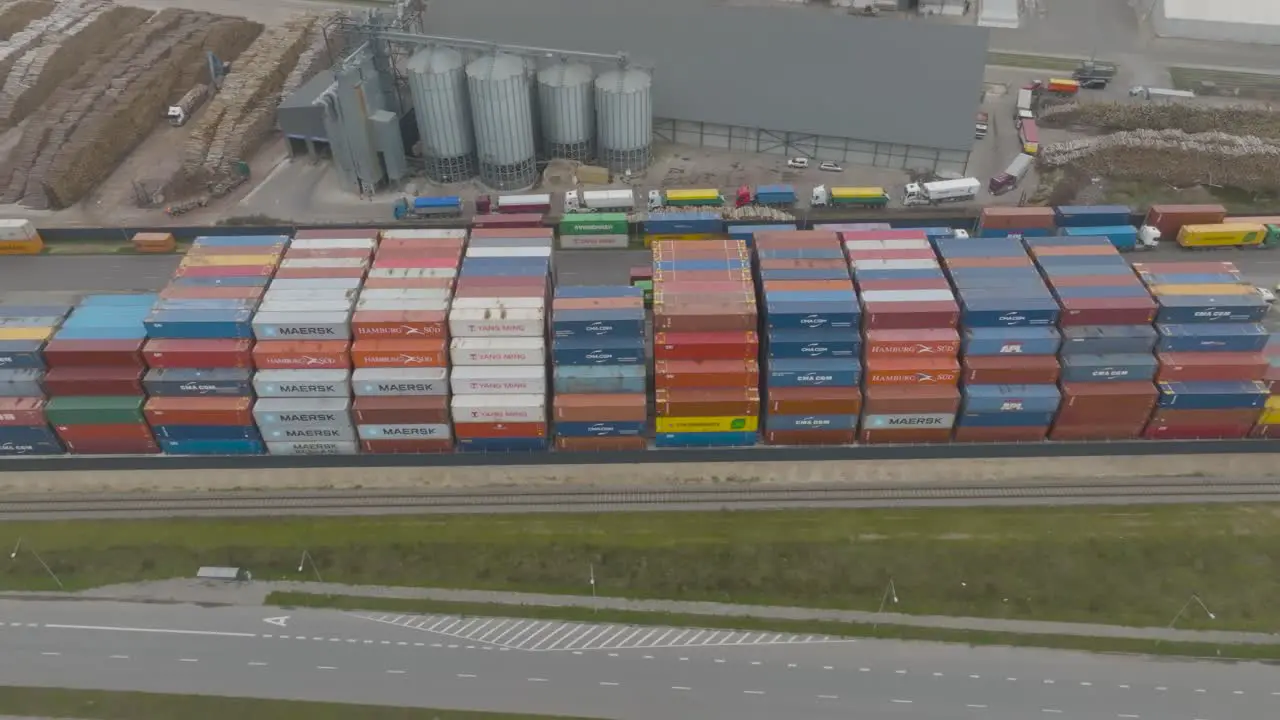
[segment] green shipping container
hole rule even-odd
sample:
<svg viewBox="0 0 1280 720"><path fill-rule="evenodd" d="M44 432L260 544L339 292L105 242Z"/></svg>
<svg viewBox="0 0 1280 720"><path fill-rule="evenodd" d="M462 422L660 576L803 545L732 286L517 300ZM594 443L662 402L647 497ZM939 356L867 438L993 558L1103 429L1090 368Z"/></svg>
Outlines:
<svg viewBox="0 0 1280 720"><path fill-rule="evenodd" d="M564 235L627 235L629 231L628 216L624 213L586 213L566 215L559 224L559 234Z"/></svg>
<svg viewBox="0 0 1280 720"><path fill-rule="evenodd" d="M1267 234L1263 244L1264 247L1274 247L1280 244L1280 224L1266 224Z"/></svg>
<svg viewBox="0 0 1280 720"><path fill-rule="evenodd" d="M861 197L832 198L832 203L838 206L882 208L887 206L889 199L885 196L867 196Z"/></svg>
<svg viewBox="0 0 1280 720"><path fill-rule="evenodd" d="M96 425L119 424L139 424L145 422L142 410L146 398L139 396L69 396L51 398L46 405L46 415L50 425Z"/></svg>

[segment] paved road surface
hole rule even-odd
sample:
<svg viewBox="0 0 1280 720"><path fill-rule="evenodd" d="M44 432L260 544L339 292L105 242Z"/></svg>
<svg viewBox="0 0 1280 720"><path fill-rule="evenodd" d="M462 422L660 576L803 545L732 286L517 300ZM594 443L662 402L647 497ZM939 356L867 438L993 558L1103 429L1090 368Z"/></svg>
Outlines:
<svg viewBox="0 0 1280 720"><path fill-rule="evenodd" d="M716 638L670 647L581 640L600 629L580 626L561 631L566 641L556 648L494 642L488 632L442 635L425 629L427 618L385 617L384 622L335 611L78 602L0 601L0 675L7 683L197 693L566 714L614 718L695 717L707 720L753 720L849 718L920 720L1023 720L1040 717L1135 720L1221 720L1280 717L1280 670L1260 665L1219 665L1001 648L974 649L930 644L796 638L786 644L721 644Z"/></svg>

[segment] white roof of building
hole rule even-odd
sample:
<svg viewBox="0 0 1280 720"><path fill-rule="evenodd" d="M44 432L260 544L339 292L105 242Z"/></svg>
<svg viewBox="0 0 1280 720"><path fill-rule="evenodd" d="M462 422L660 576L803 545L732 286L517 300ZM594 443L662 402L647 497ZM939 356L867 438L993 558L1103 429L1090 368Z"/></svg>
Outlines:
<svg viewBox="0 0 1280 720"><path fill-rule="evenodd" d="M1211 22L1271 25L1280 25L1280 3L1275 0L1164 0L1164 16L1169 19Z"/></svg>

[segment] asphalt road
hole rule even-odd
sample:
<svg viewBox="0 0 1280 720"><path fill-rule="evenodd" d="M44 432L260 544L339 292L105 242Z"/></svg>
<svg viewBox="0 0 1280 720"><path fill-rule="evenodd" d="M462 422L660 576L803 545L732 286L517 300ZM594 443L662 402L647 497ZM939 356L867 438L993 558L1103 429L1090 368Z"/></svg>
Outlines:
<svg viewBox="0 0 1280 720"><path fill-rule="evenodd" d="M1280 670L1257 664L1215 664L1045 651L799 637L755 641L755 634L711 635L696 640L598 640L615 632L679 634L688 630L512 621L375 615L364 617L335 611L90 602L0 601L0 676L5 683L547 713L622 719L696 717L702 720L857 719L932 720L1024 720L1037 717L1138 720L1237 720L1280 717Z"/></svg>

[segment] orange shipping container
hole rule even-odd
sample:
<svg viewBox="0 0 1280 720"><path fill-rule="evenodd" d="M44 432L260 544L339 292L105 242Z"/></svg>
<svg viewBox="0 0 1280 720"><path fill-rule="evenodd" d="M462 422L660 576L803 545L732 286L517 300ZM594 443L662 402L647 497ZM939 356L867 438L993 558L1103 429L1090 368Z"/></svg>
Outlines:
<svg viewBox="0 0 1280 720"><path fill-rule="evenodd" d="M441 338L422 339L407 337L402 339L360 338L353 343L351 350L352 365L357 368L401 368L424 367L446 367L448 363L448 342Z"/></svg>
<svg viewBox="0 0 1280 720"><path fill-rule="evenodd" d="M865 367L866 382L870 385L954 385L958 383L960 368L959 361L952 357L928 356L898 357L873 355L868 358Z"/></svg>
<svg viewBox="0 0 1280 720"><path fill-rule="evenodd" d="M259 341L252 350L255 367L260 370L271 369L342 369L351 367L349 342L340 340L332 341Z"/></svg>
<svg viewBox="0 0 1280 720"><path fill-rule="evenodd" d="M769 413L779 415L860 415L862 403L862 393L858 387L784 387L782 388L770 388L767 395Z"/></svg>
<svg viewBox="0 0 1280 720"><path fill-rule="evenodd" d="M830 291L853 290L852 280L775 280L762 282L762 286L766 292L785 292Z"/></svg>
<svg viewBox="0 0 1280 720"><path fill-rule="evenodd" d="M739 331L755 330L758 324L754 303L718 304L709 303L694 305L682 303L665 305L654 317L654 331L683 332Z"/></svg>
<svg viewBox="0 0 1280 720"><path fill-rule="evenodd" d="M759 416L761 409L761 395L757 387L738 387L715 389L657 389L655 393L655 407L658 415L666 417L724 417Z"/></svg>
<svg viewBox="0 0 1280 720"><path fill-rule="evenodd" d="M1014 257L959 257L946 259L945 264L947 268L961 269L966 268L993 268L1016 267L1027 267L1033 264L1030 258L1025 256L1016 256Z"/></svg>
<svg viewBox="0 0 1280 720"><path fill-rule="evenodd" d="M877 429L863 429L860 433L860 441L865 444L906 444L947 443L951 441L952 429L910 428L885 430Z"/></svg>
<svg viewBox="0 0 1280 720"><path fill-rule="evenodd" d="M979 223L980 229L1009 230L1035 228L1052 229L1056 227L1056 221L1054 209L1050 207L1038 206L1015 207L1011 206L989 206L983 209Z"/></svg>
<svg viewBox="0 0 1280 720"><path fill-rule="evenodd" d="M644 301L642 297L618 297L614 298L555 298L552 303L553 310L594 310L617 309L635 309L644 307Z"/></svg>
<svg viewBox="0 0 1280 720"><path fill-rule="evenodd" d="M737 361L720 360L712 361L696 361L684 360L676 361L656 360L655 365L655 386L659 389L694 388L734 388L759 386L760 372L758 361L753 360Z"/></svg>
<svg viewBox="0 0 1280 720"><path fill-rule="evenodd" d="M542 438L547 436L547 422L517 422L515 423L458 423L453 427L456 439L522 438Z"/></svg>
<svg viewBox="0 0 1280 720"><path fill-rule="evenodd" d="M647 420L647 398L644 394L634 393L632 394L556 394L554 401L554 419L561 422L643 422Z"/></svg>
<svg viewBox="0 0 1280 720"><path fill-rule="evenodd" d="M447 338L447 317L445 311L359 311L354 314L352 321L352 331L357 338Z"/></svg>
<svg viewBox="0 0 1280 720"><path fill-rule="evenodd" d="M245 397L150 397L144 406L144 414L149 425L192 425L245 426L254 424L252 413L253 399Z"/></svg>

